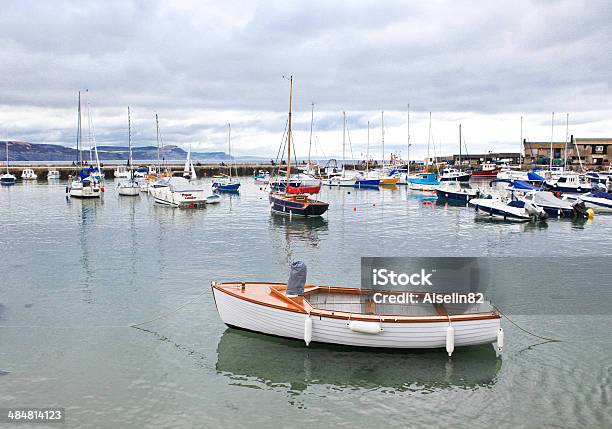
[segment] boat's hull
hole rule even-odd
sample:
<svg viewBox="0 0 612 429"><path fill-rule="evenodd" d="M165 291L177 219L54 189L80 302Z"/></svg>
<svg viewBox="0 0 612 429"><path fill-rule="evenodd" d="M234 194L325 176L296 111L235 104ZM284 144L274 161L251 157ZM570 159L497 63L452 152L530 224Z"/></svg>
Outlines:
<svg viewBox="0 0 612 429"><path fill-rule="evenodd" d="M376 179L365 179L361 180L356 180L353 186L357 188L365 187L369 187L372 188L377 187L382 184L382 180Z"/></svg>
<svg viewBox="0 0 612 429"><path fill-rule="evenodd" d="M435 191L437 186L439 186L439 183L421 183L409 182L408 185L410 190L425 191L431 192Z"/></svg>
<svg viewBox="0 0 612 429"><path fill-rule="evenodd" d="M219 191L225 191L234 192L238 191L240 187L240 183L221 184L217 183L213 183L212 187L213 187L214 190Z"/></svg>
<svg viewBox="0 0 612 429"><path fill-rule="evenodd" d="M139 184L135 184L131 186L119 186L118 189L118 194L122 196L137 196L141 193L141 189Z"/></svg>
<svg viewBox="0 0 612 429"><path fill-rule="evenodd" d="M298 201L294 198L280 195L270 194L269 200L272 211L286 215L307 217L312 216L321 216L326 212L329 206L328 204L317 200L305 199L302 201Z"/></svg>
<svg viewBox="0 0 612 429"><path fill-rule="evenodd" d="M485 171L474 171L471 173L472 177L477 178L496 178L498 174L499 170L489 170Z"/></svg>
<svg viewBox="0 0 612 429"><path fill-rule="evenodd" d="M383 177L381 178L380 179L380 185L397 185L400 180L400 178L398 177Z"/></svg>
<svg viewBox="0 0 612 429"><path fill-rule="evenodd" d="M448 321L404 323L383 323L381 332L374 335L353 331L348 326L346 319L321 316L312 317L312 342L362 347L402 349L417 349L444 348L446 344ZM217 309L222 321L228 326L276 336L304 340L305 321L307 314L270 307L236 297L213 287L213 293ZM494 343L497 339L497 335L501 324L499 318L477 320L453 321L455 346L464 346Z"/></svg>
<svg viewBox="0 0 612 429"><path fill-rule="evenodd" d="M586 193L592 191L591 187L587 185L583 186L566 186L560 185L556 183L545 182L545 189L553 192L570 193Z"/></svg>
<svg viewBox="0 0 612 429"><path fill-rule="evenodd" d="M447 191L436 189L435 192L439 200L449 201L462 203L466 203L470 200L477 197L477 195L458 192Z"/></svg>
<svg viewBox="0 0 612 429"><path fill-rule="evenodd" d="M286 191L290 194L303 194L301 193L310 194L315 194L319 192L320 192L321 185L311 186L301 186L295 187L290 185Z"/></svg>
<svg viewBox="0 0 612 429"><path fill-rule="evenodd" d="M464 174L460 175L455 175L444 177L446 176L441 176L439 179L440 182L451 181L467 182L469 181L471 176L468 174Z"/></svg>
<svg viewBox="0 0 612 429"><path fill-rule="evenodd" d="M203 191L175 192L171 191L166 187L154 188L156 187L149 187L149 193L154 199L155 203L178 208L201 208L205 207L207 203Z"/></svg>
<svg viewBox="0 0 612 429"><path fill-rule="evenodd" d="M78 182L73 182L68 189L70 197L77 198L100 198L102 193L101 187L97 184L90 184Z"/></svg>
<svg viewBox="0 0 612 429"><path fill-rule="evenodd" d="M16 178L7 178L3 177L1 178L0 179L0 184L4 185L5 186L12 185L16 183Z"/></svg>
<svg viewBox="0 0 612 429"><path fill-rule="evenodd" d="M502 203L489 199L473 199L469 202L470 206L474 207L477 213L487 215L494 218L512 221L528 221L532 220L532 216L527 213L525 209L521 208L510 207Z"/></svg>

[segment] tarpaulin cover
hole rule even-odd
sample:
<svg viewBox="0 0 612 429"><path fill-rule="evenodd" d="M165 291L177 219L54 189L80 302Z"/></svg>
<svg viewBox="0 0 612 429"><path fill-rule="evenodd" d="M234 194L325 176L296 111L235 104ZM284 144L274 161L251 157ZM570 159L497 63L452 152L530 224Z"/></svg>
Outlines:
<svg viewBox="0 0 612 429"><path fill-rule="evenodd" d="M307 268L305 263L301 261L296 261L291 264L290 274L287 286L287 295L295 295L299 296L303 295L307 276Z"/></svg>

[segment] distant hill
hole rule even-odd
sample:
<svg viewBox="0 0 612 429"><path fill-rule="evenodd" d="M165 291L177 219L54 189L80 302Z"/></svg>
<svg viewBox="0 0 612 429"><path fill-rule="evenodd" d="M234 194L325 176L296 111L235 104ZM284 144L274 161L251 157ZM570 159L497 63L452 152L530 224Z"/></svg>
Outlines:
<svg viewBox="0 0 612 429"><path fill-rule="evenodd" d="M9 161L72 161L77 159L77 149L54 144L38 144L16 141L9 141ZM128 148L125 146L98 146L98 153L101 161L123 160L127 160L128 156ZM132 147L133 155L134 160L153 160L157 159L157 146ZM166 145L164 148L164 158L168 161L186 160L187 152L175 145ZM231 160L230 156L223 152L192 152L192 158L195 160ZM6 141L0 141L0 161L6 160ZM85 160L89 160L89 149L82 152Z"/></svg>

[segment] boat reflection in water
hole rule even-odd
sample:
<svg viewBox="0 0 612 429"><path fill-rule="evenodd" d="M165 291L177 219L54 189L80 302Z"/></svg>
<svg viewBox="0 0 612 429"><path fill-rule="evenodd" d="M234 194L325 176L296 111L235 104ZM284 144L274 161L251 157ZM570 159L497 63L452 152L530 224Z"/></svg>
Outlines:
<svg viewBox="0 0 612 429"><path fill-rule="evenodd" d="M502 362L490 345L463 347L450 359L438 350L424 351L373 351L333 345L313 344L307 348L299 341L261 335L256 333L229 328L222 335L217 348L216 370L232 380L232 384L253 388L254 384L274 390L284 390L295 393L300 393L315 385L326 385L331 388L364 389L379 389L401 391L426 391L453 388L473 389L480 387L490 387L495 384Z"/></svg>

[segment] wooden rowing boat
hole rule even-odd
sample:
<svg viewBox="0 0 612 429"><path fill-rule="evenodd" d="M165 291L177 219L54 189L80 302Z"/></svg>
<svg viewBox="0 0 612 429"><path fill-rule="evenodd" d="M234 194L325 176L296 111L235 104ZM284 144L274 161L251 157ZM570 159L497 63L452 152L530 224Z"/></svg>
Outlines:
<svg viewBox="0 0 612 429"><path fill-rule="evenodd" d="M449 355L453 353L454 347L492 343L499 340L498 336L501 330L500 315L489 303L458 305L424 304L412 305L378 304L373 300L374 293L380 291L343 287L306 285L301 296L287 295L287 284L264 282L232 282L220 283L212 282L212 289L217 309L223 322L231 327L288 338L303 339L306 343L315 342L365 347L392 348L446 348ZM503 332L499 347L503 345Z"/></svg>

